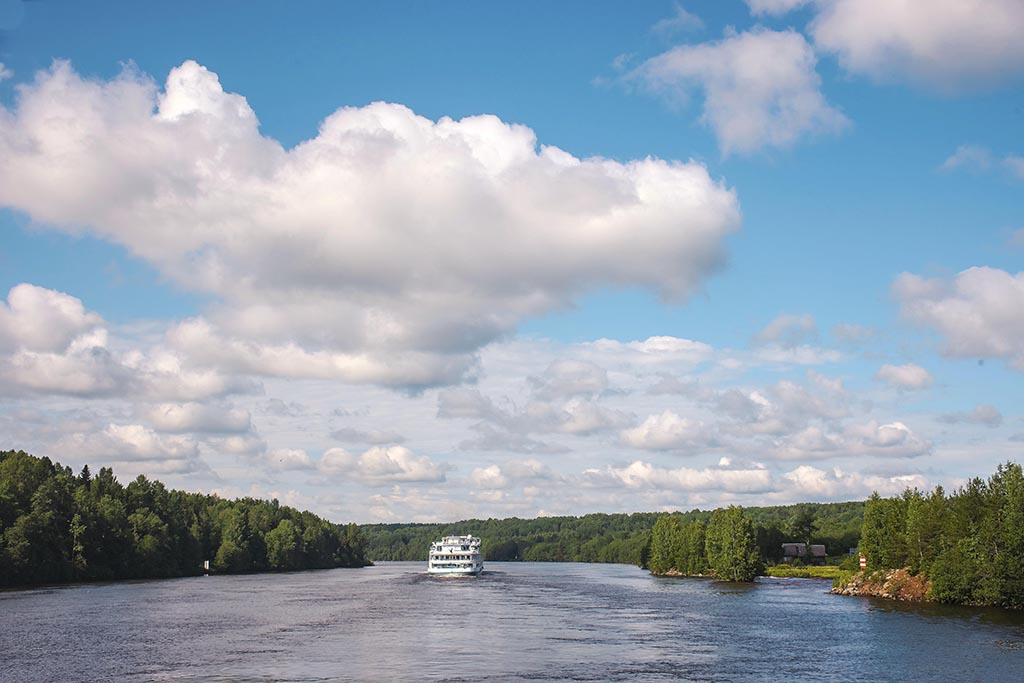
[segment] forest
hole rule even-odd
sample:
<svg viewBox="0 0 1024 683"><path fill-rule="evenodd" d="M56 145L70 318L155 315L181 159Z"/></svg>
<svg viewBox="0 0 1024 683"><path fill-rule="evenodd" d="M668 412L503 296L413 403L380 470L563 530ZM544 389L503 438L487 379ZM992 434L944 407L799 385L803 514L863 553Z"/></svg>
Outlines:
<svg viewBox="0 0 1024 683"><path fill-rule="evenodd" d="M430 543L446 535L469 534L480 537L485 561L546 561L622 563L642 565L651 528L659 515L655 513L636 513L632 514L591 514L580 517L544 517L533 519L474 519L444 524L373 524L360 526L367 540L367 556L374 560L426 561Z"/></svg>
<svg viewBox="0 0 1024 683"><path fill-rule="evenodd" d="M357 525L338 526L311 514L271 501L251 499L225 500L215 496L166 489L162 483L140 476L125 486L118 481L108 467L93 475L86 465L77 476L69 467L19 451L0 452L0 586L82 581L171 577L203 574L203 562L209 559L213 572L232 573L366 566L365 541Z"/></svg>
<svg viewBox="0 0 1024 683"><path fill-rule="evenodd" d="M948 496L940 486L929 493L910 488L901 495L883 499L876 492L864 503L858 553L866 557L867 569L862 575L869 579L880 570L906 570L911 577L923 578L928 600L958 604L1024 609L1024 475L1019 464L1005 463L987 481L976 477ZM763 570L764 564L779 558L771 556L777 546L764 541L774 536L781 518L772 508L731 508L710 513L660 516L652 530L646 565L656 575L712 576L726 580L750 580ZM825 542L824 529L842 530L845 525L834 526L838 518L816 517L811 507L798 506L782 525L790 540L812 543ZM840 584L848 580L852 570L837 578ZM853 570L852 556L841 563Z"/></svg>
<svg viewBox="0 0 1024 683"><path fill-rule="evenodd" d="M483 538L484 561L551 561L624 563L647 567L653 527L660 518L671 517L681 525L697 521L708 523L713 515L712 511L694 510L684 513L591 514L578 517L566 516L531 519L474 519L446 524L374 524L361 527L367 539L367 556L373 560L400 560L425 561L430 543L445 535L468 533ZM793 540L824 543L832 554L845 554L859 542L864 508L863 502L825 504L811 503L783 506L745 508L744 513L751 521L751 529L758 552L768 562L781 560L781 543Z"/></svg>
<svg viewBox="0 0 1024 683"><path fill-rule="evenodd" d="M912 574L924 574L930 585L929 598L941 602L964 604L1024 608L1024 475L1019 464L1005 463L987 480L974 478L948 496L940 486L929 493L909 489L900 496L885 499L873 494L866 503L860 552L867 558L868 570L908 568Z"/></svg>

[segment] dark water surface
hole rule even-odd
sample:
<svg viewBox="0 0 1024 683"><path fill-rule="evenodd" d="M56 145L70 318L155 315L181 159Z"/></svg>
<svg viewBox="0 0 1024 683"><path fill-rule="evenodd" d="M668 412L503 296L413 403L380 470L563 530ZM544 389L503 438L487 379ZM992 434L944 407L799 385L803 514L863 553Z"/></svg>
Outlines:
<svg viewBox="0 0 1024 683"><path fill-rule="evenodd" d="M437 578L424 575L422 563L390 563L366 569L75 586L0 593L0 681L8 682L63 681L545 681L945 681L1024 682L1024 615L988 610L903 605L824 594L828 584L811 580L764 580L741 587L702 580L655 579L636 567L620 565L493 563L477 578Z"/></svg>

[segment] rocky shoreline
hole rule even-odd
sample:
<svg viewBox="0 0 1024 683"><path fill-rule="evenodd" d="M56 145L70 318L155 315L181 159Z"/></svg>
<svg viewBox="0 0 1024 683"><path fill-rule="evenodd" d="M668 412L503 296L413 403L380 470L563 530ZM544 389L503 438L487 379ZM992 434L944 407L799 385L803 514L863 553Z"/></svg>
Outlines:
<svg viewBox="0 0 1024 683"><path fill-rule="evenodd" d="M709 574L688 574L680 572L676 568L671 568L664 572L651 572L652 576L661 577L686 578L715 578Z"/></svg>
<svg viewBox="0 0 1024 683"><path fill-rule="evenodd" d="M878 597L909 602L928 602L931 585L924 575L913 575L905 568L895 570L880 570L872 572L858 572L846 579L837 581L830 593L837 595Z"/></svg>

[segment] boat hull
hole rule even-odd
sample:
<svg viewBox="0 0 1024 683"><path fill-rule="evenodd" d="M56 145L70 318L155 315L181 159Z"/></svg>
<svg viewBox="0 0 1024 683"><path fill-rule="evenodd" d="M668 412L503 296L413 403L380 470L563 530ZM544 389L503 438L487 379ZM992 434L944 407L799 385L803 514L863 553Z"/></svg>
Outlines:
<svg viewBox="0 0 1024 683"><path fill-rule="evenodd" d="M483 566L475 568L428 568L427 574L443 576L477 576L483 571Z"/></svg>

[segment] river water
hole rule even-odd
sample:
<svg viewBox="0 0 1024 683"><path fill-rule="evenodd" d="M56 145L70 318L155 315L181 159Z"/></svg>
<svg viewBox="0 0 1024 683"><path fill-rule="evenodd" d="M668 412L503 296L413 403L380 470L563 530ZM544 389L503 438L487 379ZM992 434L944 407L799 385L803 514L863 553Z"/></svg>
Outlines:
<svg viewBox="0 0 1024 683"><path fill-rule="evenodd" d="M759 681L976 681L988 683L1024 681L1024 615L994 610L901 605L884 601L826 595L828 584L813 580L760 580L754 584L732 585L697 579L659 579L628 565L493 563L477 578L440 578L424 575L424 563L388 563L373 567L275 575L221 576L0 592L0 681L13 683L43 681L198 681L218 683L249 681Z"/></svg>

